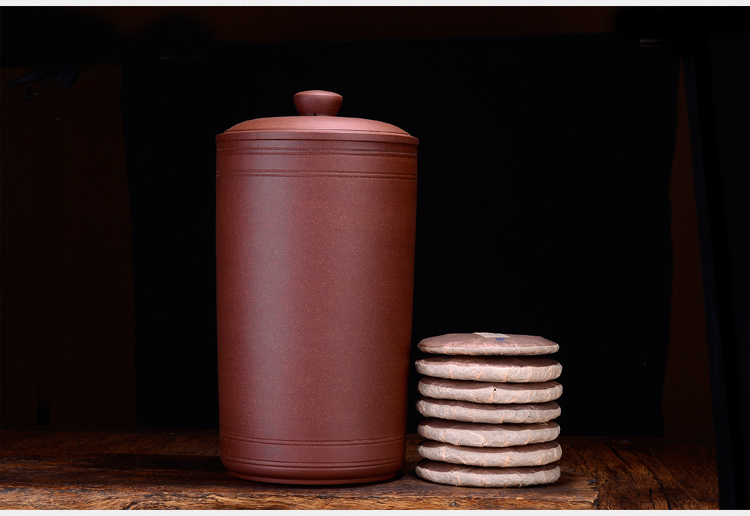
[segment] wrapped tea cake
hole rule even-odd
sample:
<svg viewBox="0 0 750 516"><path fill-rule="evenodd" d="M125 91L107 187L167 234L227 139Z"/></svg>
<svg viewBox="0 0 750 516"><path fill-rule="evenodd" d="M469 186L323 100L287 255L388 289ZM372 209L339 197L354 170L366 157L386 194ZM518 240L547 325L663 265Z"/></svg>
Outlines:
<svg viewBox="0 0 750 516"><path fill-rule="evenodd" d="M478 332L465 334L457 333L427 338L418 343L419 350L434 355L415 361L416 369L422 376L417 387L424 397L417 402L417 410L427 418L420 423L418 433L427 440L419 444L418 452L424 460L417 465L416 474L426 480L442 484L481 487L517 487L553 483L561 476L558 461L563 453L556 440L561 427L553 420L560 416L560 406L554 401L562 395L562 385L556 381L563 368L555 359L544 356L560 350L558 344L538 336Z"/></svg>

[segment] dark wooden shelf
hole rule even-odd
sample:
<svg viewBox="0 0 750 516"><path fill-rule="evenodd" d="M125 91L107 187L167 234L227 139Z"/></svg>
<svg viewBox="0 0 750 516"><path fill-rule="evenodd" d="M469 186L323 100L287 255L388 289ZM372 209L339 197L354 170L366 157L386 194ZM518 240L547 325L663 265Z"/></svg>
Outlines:
<svg viewBox="0 0 750 516"><path fill-rule="evenodd" d="M359 485L326 487L263 484L236 479L226 472L218 457L218 436L216 432L166 432L148 431L106 432L39 430L3 430L0 434L0 509L221 509L581 509L594 508L619 509L718 509L718 493L713 444L646 440L563 438L562 478L550 486L502 489L461 488L432 484L415 477L414 467L418 459L414 448L420 437L410 436L407 448L407 463L402 473L391 481Z"/></svg>

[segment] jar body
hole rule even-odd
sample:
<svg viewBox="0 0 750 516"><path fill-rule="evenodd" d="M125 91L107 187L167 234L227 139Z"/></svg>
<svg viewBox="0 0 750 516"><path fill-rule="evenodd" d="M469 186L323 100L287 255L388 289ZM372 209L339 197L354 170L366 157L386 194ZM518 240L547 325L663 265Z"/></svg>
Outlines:
<svg viewBox="0 0 750 516"><path fill-rule="evenodd" d="M269 482L311 484L335 484L365 482L392 478L402 466L404 458L412 307L416 200L416 146L401 143L331 140L217 139L217 293L221 460L231 473L242 478Z"/></svg>

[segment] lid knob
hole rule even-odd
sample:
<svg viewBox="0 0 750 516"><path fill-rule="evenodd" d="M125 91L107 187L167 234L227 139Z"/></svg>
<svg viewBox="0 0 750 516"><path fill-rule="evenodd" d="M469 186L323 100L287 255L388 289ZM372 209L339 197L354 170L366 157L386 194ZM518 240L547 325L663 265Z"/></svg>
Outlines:
<svg viewBox="0 0 750 516"><path fill-rule="evenodd" d="M341 95L331 92L319 90L310 90L297 93L294 96L294 103L300 116L335 116L341 106L343 99Z"/></svg>

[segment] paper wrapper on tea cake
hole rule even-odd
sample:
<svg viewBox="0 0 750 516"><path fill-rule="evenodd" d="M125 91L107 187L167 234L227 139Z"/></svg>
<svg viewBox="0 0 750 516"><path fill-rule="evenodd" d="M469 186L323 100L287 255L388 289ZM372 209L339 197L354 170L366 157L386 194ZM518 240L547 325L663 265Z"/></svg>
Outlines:
<svg viewBox="0 0 750 516"><path fill-rule="evenodd" d="M555 440L559 435L561 427L554 421L544 423L526 424L503 424L497 425L460 422L431 418L422 421L418 426L418 433L423 437L436 441L462 446L485 447L499 447L518 446Z"/></svg>
<svg viewBox="0 0 750 516"><path fill-rule="evenodd" d="M560 467L554 464L516 468L486 468L467 466L424 460L418 464L415 471L418 476L436 483L458 486L483 487L516 487L546 484L554 482L560 478Z"/></svg>
<svg viewBox="0 0 750 516"><path fill-rule="evenodd" d="M422 416L451 420L479 423L497 424L508 423L539 423L546 422L559 417L561 410L558 404L554 402L538 404L527 404L489 405L458 401L424 398L417 401L417 409Z"/></svg>
<svg viewBox="0 0 750 516"><path fill-rule="evenodd" d="M426 358L415 361L416 368L419 373L427 376L459 380L465 380L491 382L506 382L517 383L544 382L558 378L562 371L562 366L555 360L549 358L535 357L512 358L500 357L478 357L439 356Z"/></svg>
<svg viewBox="0 0 750 516"><path fill-rule="evenodd" d="M543 465L558 461L562 455L561 445L554 441L550 442L503 448L481 448L453 445L429 440L425 440L417 446L417 451L421 457L432 460L471 466L486 467L519 467Z"/></svg>
<svg viewBox="0 0 750 516"><path fill-rule="evenodd" d="M500 355L504 356L521 355L543 355L557 352L559 348L558 344L538 336L508 334L480 332L474 333L458 333L448 334L427 338L419 342L418 347L421 351L436 354L461 355Z"/></svg>
<svg viewBox="0 0 750 516"><path fill-rule="evenodd" d="M418 384L418 391L423 395L430 398L463 401L485 404L509 404L542 403L556 400L562 395L563 389L560 383L553 381L538 383L500 383L442 379L429 377L422 377Z"/></svg>

